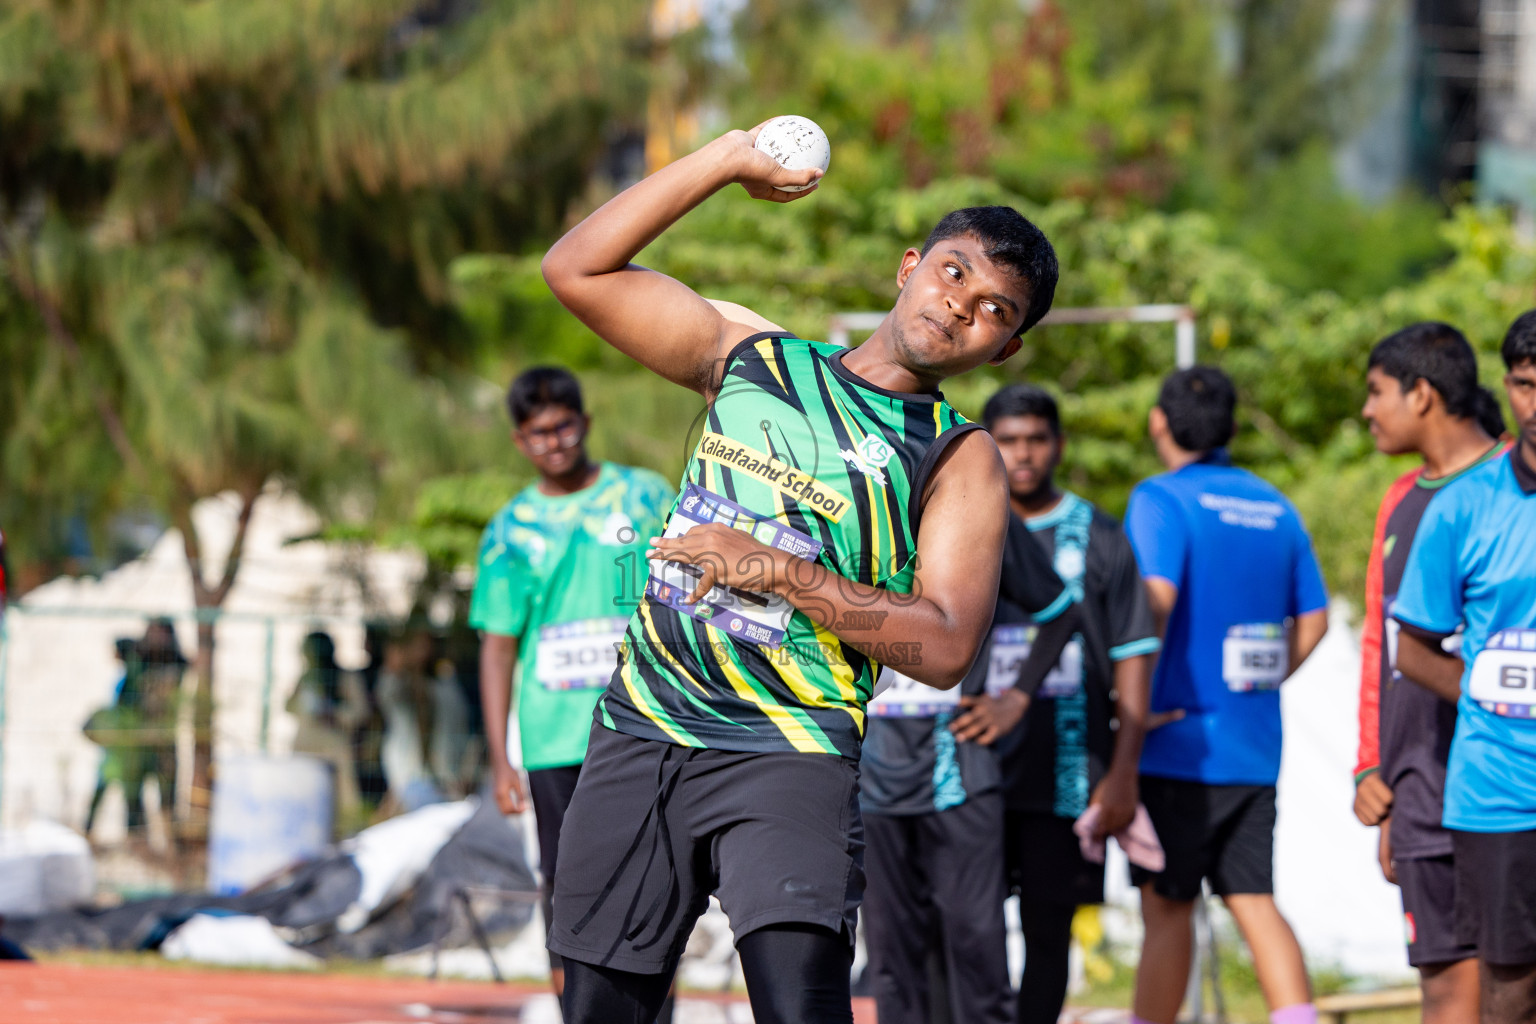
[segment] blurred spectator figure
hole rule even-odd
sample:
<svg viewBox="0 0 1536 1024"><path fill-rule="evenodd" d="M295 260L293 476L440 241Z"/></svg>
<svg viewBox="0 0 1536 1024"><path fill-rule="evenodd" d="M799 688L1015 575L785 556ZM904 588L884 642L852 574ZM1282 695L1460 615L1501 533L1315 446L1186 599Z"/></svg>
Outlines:
<svg viewBox="0 0 1536 1024"><path fill-rule="evenodd" d="M386 646L384 665L379 677L378 700L385 724L381 755L390 801L396 809L409 810L464 794L469 786L469 712L465 698L450 664L436 657L436 642L430 633L417 629Z"/></svg>
<svg viewBox="0 0 1536 1024"><path fill-rule="evenodd" d="M168 822L172 813L176 760L176 735L178 711L181 705L183 678L189 663L181 652L173 623L168 617L149 620L144 636L137 644L140 726L145 770L154 774L157 781L160 812Z"/></svg>
<svg viewBox="0 0 1536 1024"><path fill-rule="evenodd" d="M380 710L378 685L384 662L384 652L388 637L387 629L379 623L370 623L365 627L364 648L368 660L358 674L366 702L366 717L355 729L352 737L357 784L363 800L372 808L382 804L388 791L382 765L382 743L384 732L384 721Z"/></svg>
<svg viewBox="0 0 1536 1024"><path fill-rule="evenodd" d="M84 826L84 834L89 837L102 801L109 786L115 782L122 787L127 810L127 828L131 831L142 827L144 823L142 795L144 780L150 765L139 731L142 725L142 665L135 640L122 636L115 641L115 653L121 669L111 703L93 713L83 729L88 738L103 748L103 756Z"/></svg>
<svg viewBox="0 0 1536 1024"><path fill-rule="evenodd" d="M354 729L367 720L370 709L360 681L354 673L343 671L335 661L335 645L331 635L317 630L305 636L301 647L304 669L285 709L298 719L298 728L293 747L295 753L311 755L332 765L335 785L335 811L341 821L350 826L355 820L362 806L353 763L352 737Z"/></svg>

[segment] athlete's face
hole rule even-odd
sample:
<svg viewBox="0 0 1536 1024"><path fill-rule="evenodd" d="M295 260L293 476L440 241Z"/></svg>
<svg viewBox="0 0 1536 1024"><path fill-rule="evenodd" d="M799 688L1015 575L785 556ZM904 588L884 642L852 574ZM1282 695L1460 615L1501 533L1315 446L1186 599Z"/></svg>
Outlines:
<svg viewBox="0 0 1536 1024"><path fill-rule="evenodd" d="M1429 388L1425 382L1420 381L1411 389L1405 391L1398 380L1382 371L1378 366L1367 371L1367 396L1362 412L1379 451L1389 455L1418 451L1420 432L1423 423L1422 396L1419 391Z"/></svg>
<svg viewBox="0 0 1536 1024"><path fill-rule="evenodd" d="M563 406L543 406L513 431L514 442L542 476L550 478L562 478L586 462L584 443L590 424L589 417Z"/></svg>
<svg viewBox="0 0 1536 1024"><path fill-rule="evenodd" d="M1519 364L1505 375L1505 385L1522 443L1530 450L1536 450L1536 363L1528 361Z"/></svg>
<svg viewBox="0 0 1536 1024"><path fill-rule="evenodd" d="M894 352L904 365L922 376L944 378L968 371L987 362L999 363L1016 352L1022 341L1018 336L1028 304L1031 289L1027 281L985 257L982 244L975 238L964 236L938 241L925 257L916 248L906 251L896 280L901 290L892 320Z"/></svg>
<svg viewBox="0 0 1536 1024"><path fill-rule="evenodd" d="M1024 501L1050 487L1062 454L1063 438L1055 434L1047 420L1037 415L1001 417L994 422L990 430L1002 456L1011 497Z"/></svg>

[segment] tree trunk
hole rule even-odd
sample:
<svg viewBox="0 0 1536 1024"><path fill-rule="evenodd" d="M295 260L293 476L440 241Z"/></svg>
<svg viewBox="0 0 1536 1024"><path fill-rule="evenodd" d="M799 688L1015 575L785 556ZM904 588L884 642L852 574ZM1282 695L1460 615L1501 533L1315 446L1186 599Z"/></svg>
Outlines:
<svg viewBox="0 0 1536 1024"><path fill-rule="evenodd" d="M237 576L250 521L260 490L259 484L242 489L234 537L217 582L212 582L206 574L202 554L202 544L192 519L192 499L184 501L174 514L174 520L181 532L192 584L197 618L197 645L192 664L193 686L189 695L190 727L193 739L189 785L177 785L177 814L181 833L200 836L206 833L212 794L212 749L214 702L214 662L217 620Z"/></svg>

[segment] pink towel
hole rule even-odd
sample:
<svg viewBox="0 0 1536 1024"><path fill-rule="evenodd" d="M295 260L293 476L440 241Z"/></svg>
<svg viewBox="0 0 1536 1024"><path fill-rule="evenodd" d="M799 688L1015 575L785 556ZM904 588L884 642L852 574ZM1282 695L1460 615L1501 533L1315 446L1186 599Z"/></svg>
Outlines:
<svg viewBox="0 0 1536 1024"><path fill-rule="evenodd" d="M1138 804L1135 814L1129 825L1113 835L1131 862L1151 872L1161 872L1165 866L1164 852L1144 805ZM1100 807L1094 803L1074 822L1073 830L1079 839L1081 853L1085 860L1094 863L1103 863L1105 859L1105 841L1093 835L1100 813Z"/></svg>

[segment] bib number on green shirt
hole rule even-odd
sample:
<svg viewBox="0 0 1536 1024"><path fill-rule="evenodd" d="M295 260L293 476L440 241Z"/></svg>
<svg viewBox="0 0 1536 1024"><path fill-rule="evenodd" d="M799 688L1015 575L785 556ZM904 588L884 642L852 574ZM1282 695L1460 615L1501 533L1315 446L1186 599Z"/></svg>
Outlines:
<svg viewBox="0 0 1536 1024"><path fill-rule="evenodd" d="M602 688L607 685L618 663L618 648L624 637L627 619L619 617L601 617L571 622L547 624L540 629L537 642L534 678L544 690L559 691Z"/></svg>
<svg viewBox="0 0 1536 1024"><path fill-rule="evenodd" d="M1288 648L1284 625L1275 623L1237 624L1230 628L1223 644L1223 678L1229 691L1237 693L1276 691L1288 674Z"/></svg>
<svg viewBox="0 0 1536 1024"><path fill-rule="evenodd" d="M1474 661L1469 684L1469 694L1483 709L1504 717L1517 718L1536 718L1536 629L1517 628L1498 631L1491 636Z"/></svg>

